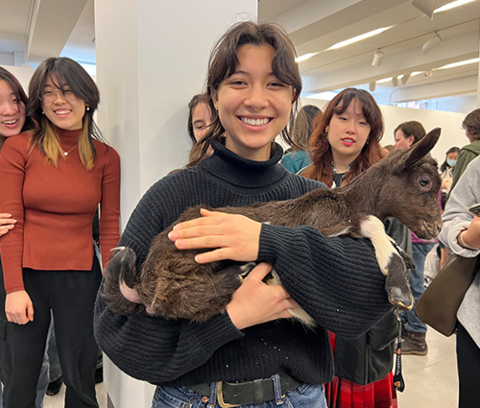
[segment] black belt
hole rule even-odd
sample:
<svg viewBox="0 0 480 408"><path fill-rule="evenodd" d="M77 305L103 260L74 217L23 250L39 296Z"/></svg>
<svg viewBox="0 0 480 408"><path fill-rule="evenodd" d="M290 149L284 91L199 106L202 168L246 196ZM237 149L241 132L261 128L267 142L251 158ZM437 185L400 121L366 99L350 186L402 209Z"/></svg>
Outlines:
<svg viewBox="0 0 480 408"><path fill-rule="evenodd" d="M276 399L275 393L274 382L273 378L268 378L238 383L231 383L223 381L217 382L217 401L222 408L235 407L242 405L254 404L259 404ZM282 396L303 384L303 383L283 371L279 376L280 378L281 392ZM210 396L211 392L211 384L206 383L189 387L194 391L205 396Z"/></svg>

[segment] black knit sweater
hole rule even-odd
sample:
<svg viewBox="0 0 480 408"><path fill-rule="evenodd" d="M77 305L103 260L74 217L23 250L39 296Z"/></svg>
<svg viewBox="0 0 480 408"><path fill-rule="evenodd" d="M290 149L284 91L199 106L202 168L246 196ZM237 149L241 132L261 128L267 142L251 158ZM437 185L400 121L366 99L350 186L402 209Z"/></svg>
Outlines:
<svg viewBox="0 0 480 408"><path fill-rule="evenodd" d="M385 280L377 264L370 240L348 238L325 237L311 227L292 228L263 224L260 237L259 260L273 264L289 294L314 318L318 325L315 330L308 329L290 319L282 319L238 331L226 313L214 317L204 323L191 323L185 320L166 320L141 313L125 316L112 313L104 303L100 289L95 310L95 335L99 345L113 362L122 370L133 377L163 386L185 386L221 380L238 381L267 378L284 368L304 383L317 384L331 381L333 374L332 354L326 328L342 337L353 338L365 332L391 308L384 290ZM219 143L213 142L215 153L192 168L175 173L155 183L143 197L132 214L119 245L132 248L137 254L139 267L145 259L153 238L178 218L185 209L200 204L216 207L249 205L253 203L295 198L324 185L292 174L278 163L282 156L282 151L278 144L273 158L264 162L251 161L238 156Z"/></svg>

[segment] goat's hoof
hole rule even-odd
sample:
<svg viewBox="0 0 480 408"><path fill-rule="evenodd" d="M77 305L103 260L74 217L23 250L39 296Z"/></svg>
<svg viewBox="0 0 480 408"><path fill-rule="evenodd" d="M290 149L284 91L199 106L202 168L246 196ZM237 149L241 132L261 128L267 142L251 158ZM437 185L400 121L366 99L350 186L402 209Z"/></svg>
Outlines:
<svg viewBox="0 0 480 408"><path fill-rule="evenodd" d="M411 293L404 293L401 289L397 288L391 288L388 293L389 302L396 307L408 311L412 310L414 303L414 299Z"/></svg>

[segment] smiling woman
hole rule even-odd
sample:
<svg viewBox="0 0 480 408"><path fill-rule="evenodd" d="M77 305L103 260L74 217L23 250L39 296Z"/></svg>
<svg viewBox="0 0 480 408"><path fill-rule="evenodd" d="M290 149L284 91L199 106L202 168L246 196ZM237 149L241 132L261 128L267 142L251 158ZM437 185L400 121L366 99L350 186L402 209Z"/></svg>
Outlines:
<svg viewBox="0 0 480 408"><path fill-rule="evenodd" d="M66 406L98 407L95 394L95 377L98 349L92 334L92 316L95 297L101 278L101 269L93 248L92 223L94 215L99 205L101 210L100 229L100 243L104 265L108 261L111 249L117 244L119 237L119 208L120 164L117 152L99 140L100 134L93 121L93 114L99 102L99 91L92 79L77 62L66 58L51 58L42 62L34 73L30 83L27 113L34 121L34 130L6 139L0 157L0 201L2 211L12 214L18 221L14 229L0 239L0 249L3 265L0 295L8 323L3 322L0 346L5 402L6 407L34 406L35 391L44 352L52 312L55 317L54 325L63 377L66 385ZM12 361L21 363L10 366Z"/></svg>
<svg viewBox="0 0 480 408"><path fill-rule="evenodd" d="M378 268L374 253L367 242L348 238L326 237L312 227L293 228L258 223L247 217L215 211L202 211L202 216L176 229L169 237L179 249L206 249L195 259L200 264L222 260L262 262L250 272L228 301L225 312L216 314L205 322L193 324L184 319L168 319L158 316L153 317L139 309L126 316L114 312L104 300L113 291L121 297L119 281L103 286L97 298L95 314L95 336L103 350L115 364L131 376L158 385L153 402L153 408L166 408L175 405L196 408L208 405L216 408L229 406L274 408L281 404L292 407L326 408L322 383L329 381L334 371L326 328L348 337L356 337L382 317L389 307L384 291L385 281ZM326 187L321 183L291 174L279 162L284 152L274 141L278 134L289 140L289 128L301 89L301 81L293 45L283 30L274 23L241 22L230 28L214 47L210 58L207 81L207 93L216 106L208 132L194 147L199 153L187 167L156 182L141 199L131 216L119 245L130 248L135 255L137 271L145 261L154 237L166 229L188 208L202 204L213 208L246 206L254 203L297 198L312 190ZM289 309L296 306L298 301L319 325L314 332L291 320ZM262 281L271 269L275 267L284 285L269 286ZM213 155L206 154L208 146L213 147Z"/></svg>

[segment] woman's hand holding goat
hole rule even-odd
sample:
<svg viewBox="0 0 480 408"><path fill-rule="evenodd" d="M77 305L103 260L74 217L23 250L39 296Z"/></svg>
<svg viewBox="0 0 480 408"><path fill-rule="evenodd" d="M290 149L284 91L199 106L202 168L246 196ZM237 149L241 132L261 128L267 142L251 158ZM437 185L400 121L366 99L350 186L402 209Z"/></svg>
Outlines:
<svg viewBox="0 0 480 408"><path fill-rule="evenodd" d="M177 225L169 235L169 239L175 242L175 246L180 249L216 248L212 251L203 253L196 256L195 260L199 263L207 263L216 261L229 259L244 262L255 261L258 257L261 223L252 220L244 216L235 214L230 214L202 209L201 212L202 218L198 218L194 220L185 222Z"/></svg>
<svg viewBox="0 0 480 408"><path fill-rule="evenodd" d="M297 303L290 297L282 285L268 285L262 280L272 271L272 266L266 263L259 263L247 276L240 287L233 293L232 298L226 308L228 314L233 324L240 330L245 328L281 318L291 318L292 316L287 309L293 309L299 307Z"/></svg>

